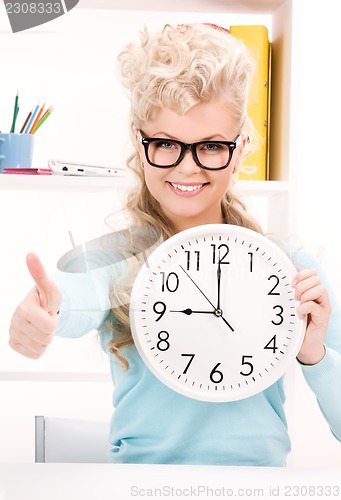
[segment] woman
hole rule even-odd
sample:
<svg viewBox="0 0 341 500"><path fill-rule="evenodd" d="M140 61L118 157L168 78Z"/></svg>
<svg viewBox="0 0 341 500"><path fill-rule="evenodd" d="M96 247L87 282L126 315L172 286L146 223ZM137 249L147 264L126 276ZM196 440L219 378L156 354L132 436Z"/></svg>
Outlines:
<svg viewBox="0 0 341 500"><path fill-rule="evenodd" d="M145 30L138 45L128 45L119 57L122 82L129 90L131 102L131 137L135 148L128 165L136 173L137 185L129 195L127 204L130 225L145 228L156 228L163 239L187 228L209 223L236 224L260 231L259 227L230 190L232 177L247 152L249 135L252 129L247 116L247 98L253 70L253 62L245 46L223 30L211 26L197 24L166 27L151 37ZM95 286L91 274L60 273L51 278L47 276L38 258L31 253L26 261L36 285L14 313L10 333L10 344L16 351L33 358L41 356L55 335L77 337L97 328L104 349L108 352L115 387L113 416L110 437L112 448L109 460L116 463L172 463L269 466L283 466L291 448L283 407L285 399L282 379L255 397L228 403L208 403L187 398L162 385L146 368L133 345L128 316L130 288L140 263L133 258L108 268ZM336 438L341 439L341 360L340 317L336 310L332 315L328 291L313 268L317 263L302 250L289 254L300 268L293 283L299 304L298 315L308 317L306 334L298 358L308 382L318 399L323 412Z"/></svg>

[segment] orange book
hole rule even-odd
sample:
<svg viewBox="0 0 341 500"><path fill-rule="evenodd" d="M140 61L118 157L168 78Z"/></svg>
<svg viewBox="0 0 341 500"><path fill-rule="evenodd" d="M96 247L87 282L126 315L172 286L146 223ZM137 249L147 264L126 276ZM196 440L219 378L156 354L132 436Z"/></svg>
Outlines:
<svg viewBox="0 0 341 500"><path fill-rule="evenodd" d="M254 57L257 66L256 73L252 82L249 95L248 112L257 132L258 138L257 148L254 152L246 156L238 174L238 178L244 180L267 180L269 177L268 167L269 133L269 120L270 74L270 57L271 47L268 38L268 31L266 27L261 25L247 25L243 26L230 26L230 33L237 38L241 39L248 47Z"/></svg>

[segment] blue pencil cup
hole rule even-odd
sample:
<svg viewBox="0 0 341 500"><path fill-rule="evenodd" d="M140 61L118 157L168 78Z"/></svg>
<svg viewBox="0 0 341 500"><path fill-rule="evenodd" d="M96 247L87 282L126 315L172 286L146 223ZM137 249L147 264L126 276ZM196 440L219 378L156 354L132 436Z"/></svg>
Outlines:
<svg viewBox="0 0 341 500"><path fill-rule="evenodd" d="M31 168L32 164L34 136L30 134L2 133L4 134L0 134L0 173L2 173L5 168Z"/></svg>

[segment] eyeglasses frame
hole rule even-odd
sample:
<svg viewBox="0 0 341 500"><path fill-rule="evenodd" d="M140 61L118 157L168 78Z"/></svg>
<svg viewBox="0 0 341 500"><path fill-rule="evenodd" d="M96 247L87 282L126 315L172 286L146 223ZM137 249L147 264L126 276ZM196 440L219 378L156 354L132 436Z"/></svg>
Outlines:
<svg viewBox="0 0 341 500"><path fill-rule="evenodd" d="M194 143L190 144L182 142L177 140L164 138L148 138L142 135L142 131L140 129L138 132L138 138L144 147L146 158L149 164L154 167L159 168L171 168L175 167L181 163L184 158L187 151L190 150L192 154L193 159L198 166L204 170L215 171L226 169L229 165L232 159L235 150L242 142L242 135L238 136L235 141L221 141L217 140L209 141L201 141ZM224 166L215 168L213 167L208 167L201 164L197 156L196 149L199 146L203 144L218 144L222 144L228 146L230 154L229 160ZM171 142L179 145L181 149L180 155L177 161L170 165L166 165L162 166L154 163L150 160L148 153L149 144L154 142L161 141L166 141L168 140Z"/></svg>

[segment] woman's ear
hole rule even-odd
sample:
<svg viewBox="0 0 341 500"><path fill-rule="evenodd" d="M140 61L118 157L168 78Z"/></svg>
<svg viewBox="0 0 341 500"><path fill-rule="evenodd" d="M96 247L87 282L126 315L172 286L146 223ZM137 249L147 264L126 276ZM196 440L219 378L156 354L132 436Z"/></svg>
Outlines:
<svg viewBox="0 0 341 500"><path fill-rule="evenodd" d="M248 134L244 133L241 136L241 140L240 149L241 157L243 158L247 152L248 146L250 142L250 138Z"/></svg>
<svg viewBox="0 0 341 500"><path fill-rule="evenodd" d="M249 136L246 134L242 134L240 137L241 140L235 151L234 156L234 167L233 171L235 172L239 167L241 163L246 155L247 151L247 146L249 142Z"/></svg>
<svg viewBox="0 0 341 500"><path fill-rule="evenodd" d="M240 137L241 140L234 153L234 158L233 169L232 173L235 174L238 170L244 158L248 153L247 151L247 147L250 141L248 134L242 134Z"/></svg>

